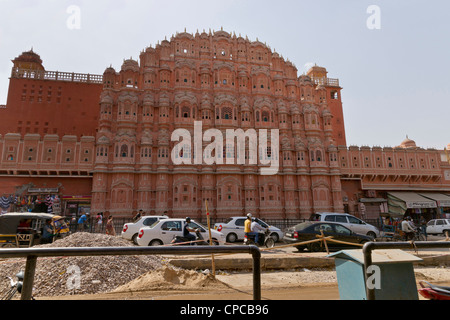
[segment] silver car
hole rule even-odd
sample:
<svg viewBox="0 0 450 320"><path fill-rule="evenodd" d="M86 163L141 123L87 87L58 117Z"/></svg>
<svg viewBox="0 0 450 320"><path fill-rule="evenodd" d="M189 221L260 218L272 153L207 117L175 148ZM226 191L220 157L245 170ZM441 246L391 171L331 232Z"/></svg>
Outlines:
<svg viewBox="0 0 450 320"><path fill-rule="evenodd" d="M349 214L337 213L316 213L310 216L310 221L319 221L334 222L339 223L345 226L352 231L358 234L366 235L371 237L374 239L380 236L380 232L378 228L363 221Z"/></svg>

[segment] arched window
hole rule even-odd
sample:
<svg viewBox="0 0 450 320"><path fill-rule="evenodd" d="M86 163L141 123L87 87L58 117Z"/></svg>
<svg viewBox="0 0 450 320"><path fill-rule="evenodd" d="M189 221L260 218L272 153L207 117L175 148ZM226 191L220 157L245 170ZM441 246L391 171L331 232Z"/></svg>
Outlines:
<svg viewBox="0 0 450 320"><path fill-rule="evenodd" d="M121 146L121 147L120 153L121 157L125 158L123 157L128 157L128 146L125 144Z"/></svg>
<svg viewBox="0 0 450 320"><path fill-rule="evenodd" d="M225 107L223 108L222 109L222 119L229 120L233 119L232 110L230 107Z"/></svg>
<svg viewBox="0 0 450 320"><path fill-rule="evenodd" d="M183 106L181 113L183 118L190 118L190 108L186 106L184 108Z"/></svg>
<svg viewBox="0 0 450 320"><path fill-rule="evenodd" d="M269 122L270 115L268 111L263 111L262 114L262 121L265 122Z"/></svg>
<svg viewBox="0 0 450 320"><path fill-rule="evenodd" d="M322 154L320 150L317 150L316 153L316 157L317 161L322 161L321 158L322 158Z"/></svg>

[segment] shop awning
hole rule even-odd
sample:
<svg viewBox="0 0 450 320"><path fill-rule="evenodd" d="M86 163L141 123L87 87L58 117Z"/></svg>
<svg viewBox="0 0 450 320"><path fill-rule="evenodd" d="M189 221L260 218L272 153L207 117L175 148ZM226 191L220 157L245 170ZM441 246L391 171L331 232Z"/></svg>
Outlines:
<svg viewBox="0 0 450 320"><path fill-rule="evenodd" d="M437 205L440 207L450 207L450 196L444 195L446 194L436 193L420 193L420 195L429 199L436 201Z"/></svg>
<svg viewBox="0 0 450 320"><path fill-rule="evenodd" d="M361 197L360 202L365 203L379 203L386 202L387 200L383 198L362 198Z"/></svg>
<svg viewBox="0 0 450 320"><path fill-rule="evenodd" d="M437 208L437 205L436 201L425 197L417 193L411 192L388 192L388 202L390 200L396 204L400 202L405 203L401 207L405 209L426 208Z"/></svg>

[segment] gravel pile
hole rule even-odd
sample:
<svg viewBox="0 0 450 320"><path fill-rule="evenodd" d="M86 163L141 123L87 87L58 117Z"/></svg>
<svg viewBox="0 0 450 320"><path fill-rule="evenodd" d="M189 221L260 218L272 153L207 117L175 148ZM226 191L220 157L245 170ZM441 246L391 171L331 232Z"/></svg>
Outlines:
<svg viewBox="0 0 450 320"><path fill-rule="evenodd" d="M123 285L152 270L160 269L163 265L162 258L155 256L106 256L102 257L78 257L38 258L33 293L33 297L45 297L71 295L105 293L113 290L119 286ZM76 233L66 238L56 241L51 244L38 246L34 248L53 247L120 247L133 246L132 243L121 238L100 234ZM25 269L25 259L8 259L0 262L0 293L5 291L9 284L8 276L15 278L15 274Z"/></svg>

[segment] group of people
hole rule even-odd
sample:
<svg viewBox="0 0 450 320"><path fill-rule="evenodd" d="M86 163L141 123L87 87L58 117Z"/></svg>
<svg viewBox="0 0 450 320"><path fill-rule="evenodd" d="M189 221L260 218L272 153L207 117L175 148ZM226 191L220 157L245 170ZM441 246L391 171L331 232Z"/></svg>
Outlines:
<svg viewBox="0 0 450 320"><path fill-rule="evenodd" d="M78 220L77 224L78 226L77 231L85 231L88 229L89 213L84 213L83 211L83 213ZM109 216L107 219L106 226L106 234L114 236L116 235L113 219L113 216ZM95 229L97 232L101 232L103 223L103 213L101 212L99 213L98 213L95 219Z"/></svg>

